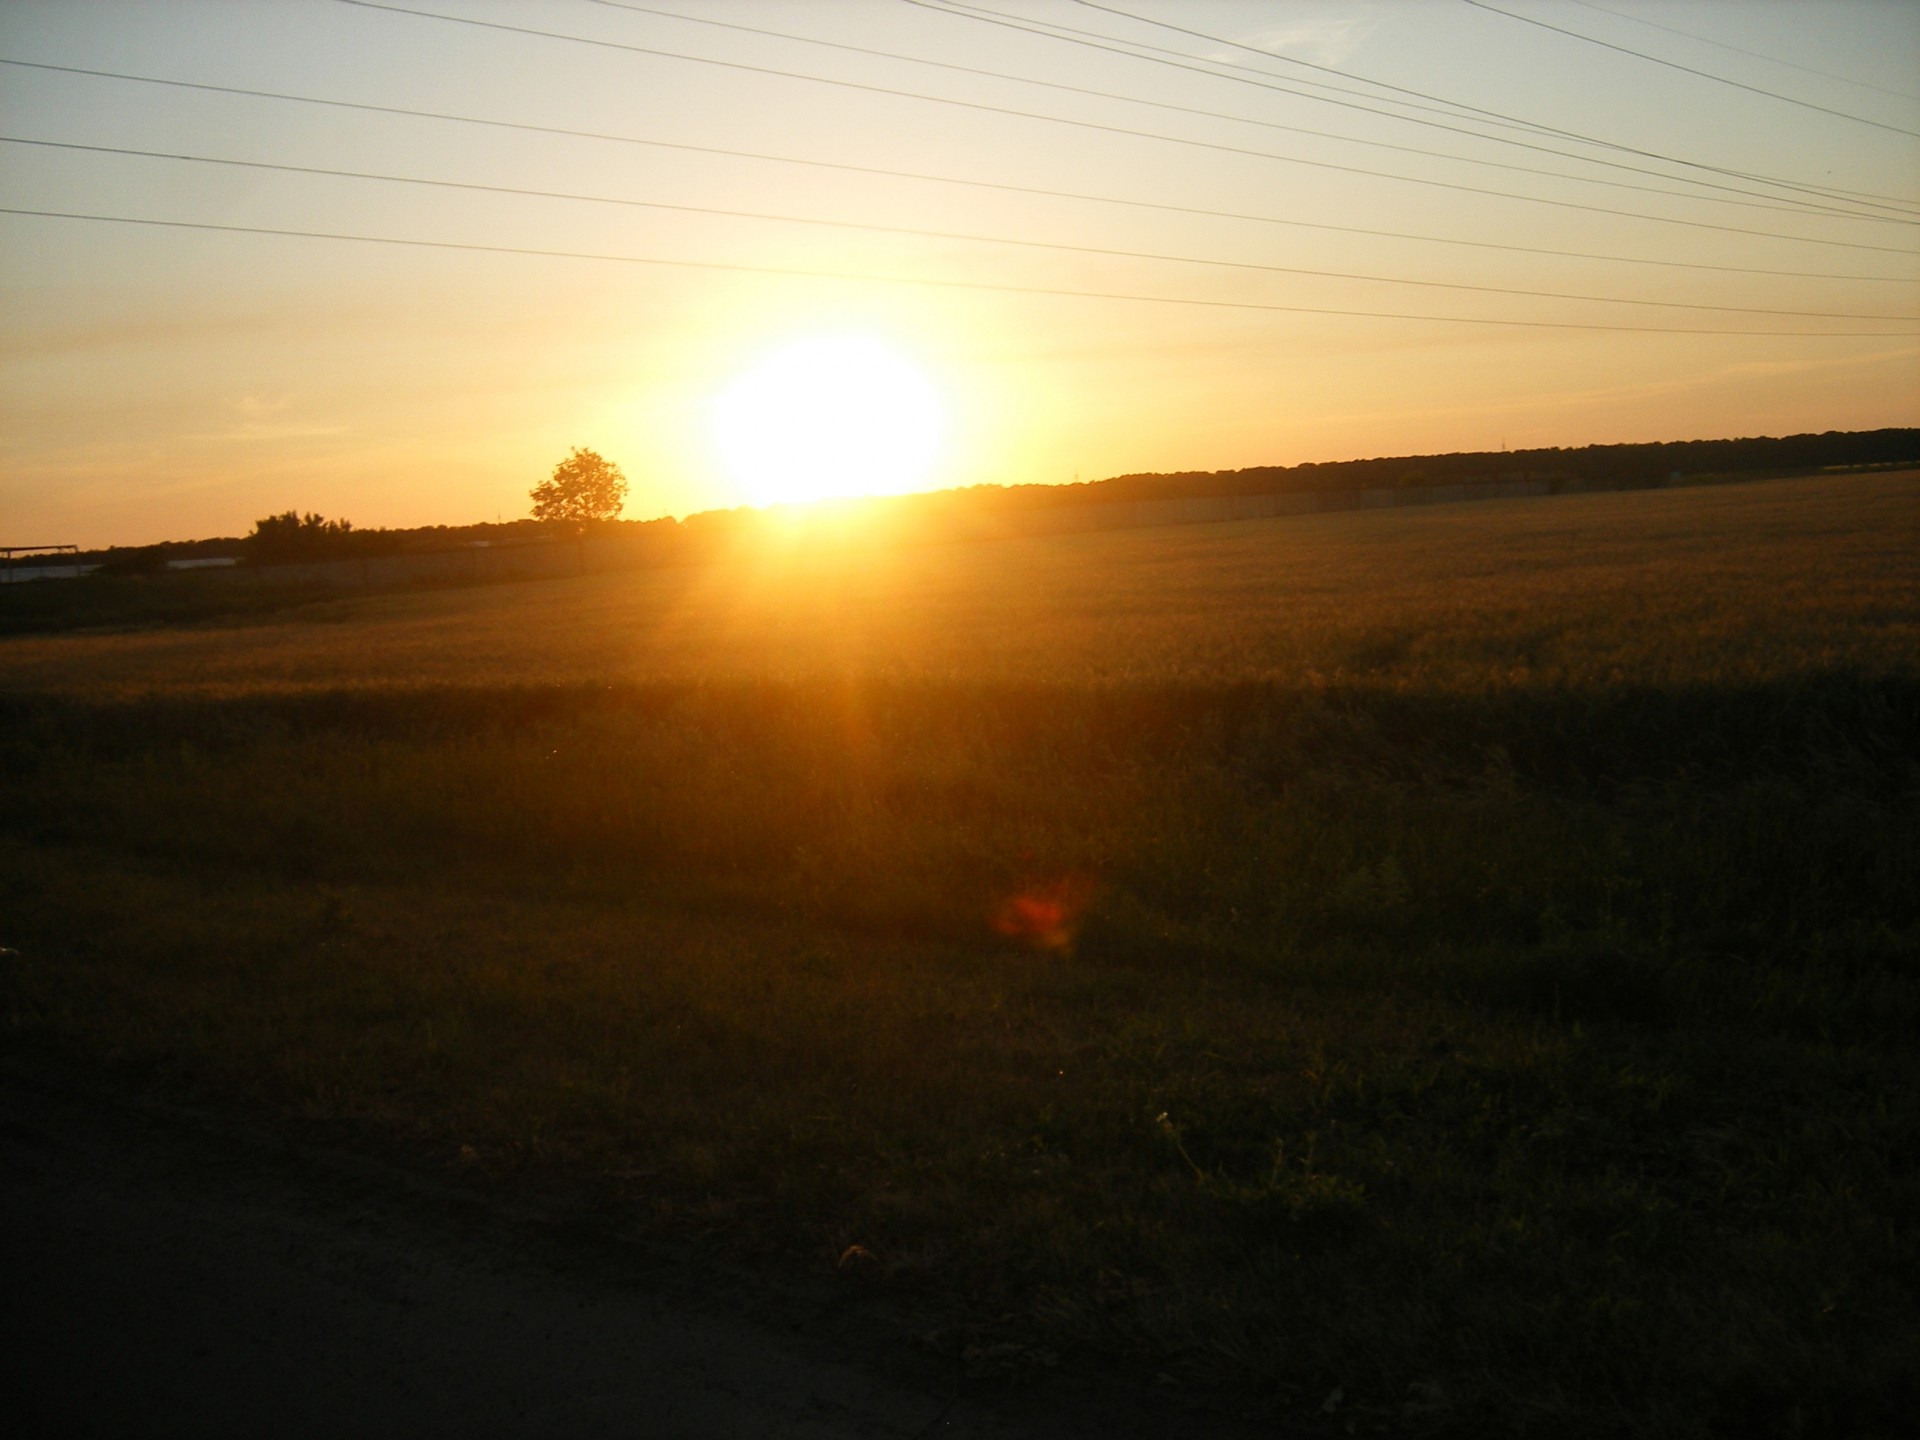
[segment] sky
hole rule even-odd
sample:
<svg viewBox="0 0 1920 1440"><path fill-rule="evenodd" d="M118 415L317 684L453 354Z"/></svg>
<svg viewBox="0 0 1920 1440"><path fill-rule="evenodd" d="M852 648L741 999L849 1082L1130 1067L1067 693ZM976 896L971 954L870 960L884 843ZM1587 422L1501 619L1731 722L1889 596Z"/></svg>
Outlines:
<svg viewBox="0 0 1920 1440"><path fill-rule="evenodd" d="M257 518L295 507L373 528L523 518L531 488L577 445L619 463L639 519L853 489L1040 483L1400 454L1920 425L1920 4L1571 0L635 0L172 0L166 4L0 2L0 544L129 544L246 532Z"/></svg>

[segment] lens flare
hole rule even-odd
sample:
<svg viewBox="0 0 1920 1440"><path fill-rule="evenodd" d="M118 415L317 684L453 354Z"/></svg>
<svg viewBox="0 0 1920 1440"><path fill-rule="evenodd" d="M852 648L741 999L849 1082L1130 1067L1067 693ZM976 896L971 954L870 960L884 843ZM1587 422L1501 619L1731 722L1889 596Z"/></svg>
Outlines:
<svg viewBox="0 0 1920 1440"><path fill-rule="evenodd" d="M1047 884L1030 887L1005 898L997 907L992 918L993 928L1000 934L1040 949L1064 953L1070 951L1094 889L1092 882L1081 876L1067 876Z"/></svg>

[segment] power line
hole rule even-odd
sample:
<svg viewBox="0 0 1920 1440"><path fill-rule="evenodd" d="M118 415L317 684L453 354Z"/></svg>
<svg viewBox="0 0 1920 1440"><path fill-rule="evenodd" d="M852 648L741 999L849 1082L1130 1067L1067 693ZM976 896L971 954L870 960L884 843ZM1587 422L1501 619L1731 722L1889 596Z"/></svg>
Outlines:
<svg viewBox="0 0 1920 1440"><path fill-rule="evenodd" d="M1581 156L1575 153L1429 121L1408 119L1377 108L1327 100L1275 85L1257 87L1329 104L1341 104L1370 113L1542 153L1746 197L1728 199L1475 157L1454 152L1338 134L1322 130L955 63L636 4L626 0L588 0L602 7L986 78L1008 81L1074 94L1367 147L1611 188L1788 213L1817 214L1856 219L1888 219L1831 204L1777 203L1781 197L1709 181L1690 180L1647 168ZM1215 79L1239 80L1193 65L1176 66ZM1890 223L1920 223L1904 217Z"/></svg>
<svg viewBox="0 0 1920 1440"><path fill-rule="evenodd" d="M1917 277L1796 271L1588 252L1361 227L943 175L592 131L385 105L0 57L0 64L43 71L236 96L570 138L575 138L865 175L1276 226L1569 259L1780 278L1877 283L1914 284Z"/></svg>
<svg viewBox="0 0 1920 1440"><path fill-rule="evenodd" d="M341 4L434 21L687 62L1026 119L1296 165L1587 212L1726 233L1735 233L1790 242L1904 255L1912 252L1900 247L1795 235L1587 204L1317 160L1071 118L768 67L490 21L417 10L373 0L335 0Z"/></svg>
<svg viewBox="0 0 1920 1440"><path fill-rule="evenodd" d="M1544 29L1573 39L1747 92L1813 111L1893 133L1920 139L1920 132L1809 102L1591 36L1528 16L1500 9L1482 0L1462 0L1463 4L1518 22Z"/></svg>
<svg viewBox="0 0 1920 1440"><path fill-rule="evenodd" d="M1143 251L773 213L412 176L0 135L0 143L215 165L294 174L354 179L483 193L658 210L706 216L794 224L927 239L1007 246L1115 258L1227 268L1266 273L1543 299L1811 319L1863 320L1890 323L1920 323L1920 316L1815 311L1658 300L1443 281Z"/></svg>
<svg viewBox="0 0 1920 1440"><path fill-rule="evenodd" d="M1538 136L1557 135L1574 138L1577 143L1600 143L1525 122L1489 119L1492 112L1475 112L1472 107L1443 108L1384 97L1310 80L1286 79L1267 71L1210 60L1179 51L1050 22L1031 21L958 0L900 0L905 4L958 19L970 20L1192 73L1405 123L1424 126L1489 142L1569 159L1584 164L1645 175L1760 200L1776 200L1786 198L1716 182L1673 175L1665 171L1579 153L1441 121L1424 119L1379 107L1384 104L1444 115L1450 120L1468 120ZM1911 223L1910 214L1897 198L1844 191L1660 156L1650 152L1631 152L1675 164L1846 205L1897 210L1900 223ZM1678 195L1683 193L1577 176L1484 160L1475 160L1471 163L1602 184L1660 194ZM1812 213L1825 213L1860 219L1888 219L1828 204L1810 206L1803 202L1785 208ZM1339 100L1293 88L1301 84L1375 102L1365 105L1354 99ZM592 0L600 4L639 9L620 0ZM1691 196L1697 199L1719 199L1712 196ZM1243 72L1239 74L1223 73L1223 69ZM1273 59L1287 59L1256 51ZM671 13L649 10L644 13Z"/></svg>
<svg viewBox="0 0 1920 1440"><path fill-rule="evenodd" d="M1378 94L1299 76L1280 77L1273 71L1049 21L1013 16L967 0L899 0L902 4L1154 63L1314 101L1470 136L1495 143L1534 149L1591 164L1684 181L1684 177L1544 146L1460 126L1423 120L1398 110L1418 111L1539 137L1556 137L1622 154L1629 154L1804 195L1892 210L1904 217L1920 213L1920 200L1807 181L1796 181L1645 150L1517 118L1497 118L1497 113L1443 99L1435 105ZM1288 64L1308 63L1213 36L1215 42ZM1330 99L1292 87L1299 86L1375 101L1376 106ZM1196 36L1202 34L1112 9L1148 25ZM1359 83L1398 89L1357 75Z"/></svg>
<svg viewBox="0 0 1920 1440"><path fill-rule="evenodd" d="M1179 69L1195 63L1209 68L1198 72L1243 82L1244 75L1285 82L1261 87L1307 99L1325 99L1287 86L1302 86L1458 120L1470 119L1499 128L1540 135L1559 133L1531 122L1492 119L1490 113L1450 101L1428 104L1298 76L1282 77L1271 71L1124 38L1031 16L1016 17L968 0L900 0L907 4L960 18L985 22L1069 43L1099 42L1090 46L1141 60L1165 56L1182 63ZM1348 107L1401 120L1413 119L1394 111L1352 105ZM1268 59L1295 63L1290 58L1255 50ZM1502 138L1475 131L1466 131L1492 141ZM1380 83L1354 76L1359 83L1373 85ZM1160 24L1135 16L1144 24Z"/></svg>
<svg viewBox="0 0 1920 1440"><path fill-rule="evenodd" d="M1569 0L1573 4L1626 21L1656 29L1720 49L1848 85L1907 100L1920 100L1920 95L1893 89L1742 47L1676 27L1611 9L1587 0Z"/></svg>
<svg viewBox="0 0 1920 1440"><path fill-rule="evenodd" d="M1920 331L1873 331L1717 329L1419 314L1064 288L780 267L361 234L355 233L213 223L0 206L0 214L220 233L312 239L492 254L589 261L732 273L996 293L1135 302L1212 309L1512 328L1647 334L1799 338L1920 338Z"/></svg>
<svg viewBox="0 0 1920 1440"><path fill-rule="evenodd" d="M1263 59L1333 75L1403 95L1448 106L1493 120L1623 153L1628 153L1712 172L1774 184L1792 184L1720 166L1716 166L1534 122L1416 90L1309 61L1268 51L1231 39L1152 18L1096 0L1072 0L1075 4L1151 27L1169 31L1263 57Z"/></svg>

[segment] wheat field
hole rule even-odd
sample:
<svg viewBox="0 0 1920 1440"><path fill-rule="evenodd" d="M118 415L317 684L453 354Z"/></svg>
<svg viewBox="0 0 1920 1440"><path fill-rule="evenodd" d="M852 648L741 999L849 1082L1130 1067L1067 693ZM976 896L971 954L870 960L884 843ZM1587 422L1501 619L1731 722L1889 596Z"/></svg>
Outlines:
<svg viewBox="0 0 1920 1440"><path fill-rule="evenodd" d="M570 1195L593 1224L709 1247L733 1262L825 1279L850 1244L876 1257L859 1283L918 1318L923 1337L998 1384L1054 1368L1155 1375L1207 1402L1305 1424L1336 1388L1355 1426L1393 1434L1892 1435L1915 1410L1920 978L1920 476L1904 472L892 550L872 534L771 545L697 566L493 587L347 595L189 624L0 638L0 992L10 1036L138 1084L255 1106L292 1135L378 1148L486 1193Z"/></svg>
<svg viewBox="0 0 1920 1440"><path fill-rule="evenodd" d="M1515 684L1592 686L1765 680L1807 667L1901 668L1920 648L1914 601L1920 472L1901 472L967 543L888 550L884 535L810 533L700 565L521 584L343 598L249 625L18 638L0 644L0 685L68 693L209 693L422 684L576 684L839 676L1062 683L1352 680L1455 691Z"/></svg>

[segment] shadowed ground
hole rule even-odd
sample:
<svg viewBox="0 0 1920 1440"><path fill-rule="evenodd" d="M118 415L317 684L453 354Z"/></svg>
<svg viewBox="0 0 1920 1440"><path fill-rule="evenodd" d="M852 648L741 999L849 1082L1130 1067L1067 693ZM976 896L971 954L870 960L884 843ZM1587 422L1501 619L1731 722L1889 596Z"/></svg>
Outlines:
<svg viewBox="0 0 1920 1440"><path fill-rule="evenodd" d="M733 1276L714 1284L693 1262L569 1238L559 1226L503 1216L475 1198L377 1163L295 1147L209 1116L79 1092L42 1070L14 1063L0 1073L0 1244L15 1329L0 1369L14 1422L40 1435L506 1435L694 1437L995 1437L1228 1433L1186 1412L1133 1407L1129 1419L1107 1402L968 1383L950 1362L920 1358L848 1288L831 1285L812 1295L755 1296ZM871 1344L884 1364L851 1362Z"/></svg>
<svg viewBox="0 0 1920 1440"><path fill-rule="evenodd" d="M459 1195L549 1206L582 1240L531 1270L521 1230L442 1263L442 1238L362 1239L420 1208L344 1199L311 1242L239 1223L281 1208L222 1190L133 1130L62 1159L94 1121L30 1123L16 1150L54 1165L18 1234L45 1292L98 1268L91 1306L22 1357L41 1394L107 1405L144 1365L189 1394L376 1395L375 1413L584 1431L587 1396L645 1409L644 1433L674 1433L658 1377L749 1407L704 1433L914 1434L989 1422L954 1372L1046 1379L1010 1393L1022 1417L1102 1375L1315 1428L1424 1435L1811 1439L1911 1433L1920 1273L1920 1058L1920 684L1919 475L1847 477L975 545L773 550L651 573L356 599L193 625L0 640L0 1036L149 1093L196 1096L312 1146L380 1157ZM191 1295L241 1337L176 1357ZM906 1400L853 1400L824 1377L883 1363ZM224 1296L222 1254L271 1277L311 1250L320 1268ZM1040 1433L1129 1430L1059 1399ZM758 1311L799 1320L800 1336L729 1340ZM301 1323L252 1318L326 1280ZM676 1350L683 1309L720 1327ZM795 1382L737 1378L762 1353Z"/></svg>

